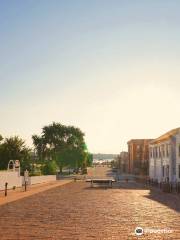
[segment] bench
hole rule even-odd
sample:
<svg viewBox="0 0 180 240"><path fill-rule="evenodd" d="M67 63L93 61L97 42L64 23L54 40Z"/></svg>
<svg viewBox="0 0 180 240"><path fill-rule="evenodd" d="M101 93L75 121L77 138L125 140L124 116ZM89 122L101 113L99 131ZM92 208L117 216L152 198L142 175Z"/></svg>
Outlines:
<svg viewBox="0 0 180 240"><path fill-rule="evenodd" d="M113 181L114 182L116 181L113 179L87 179L86 182L90 182L91 183L91 187L95 186L93 185L95 184L102 185L107 187L107 186L112 188Z"/></svg>

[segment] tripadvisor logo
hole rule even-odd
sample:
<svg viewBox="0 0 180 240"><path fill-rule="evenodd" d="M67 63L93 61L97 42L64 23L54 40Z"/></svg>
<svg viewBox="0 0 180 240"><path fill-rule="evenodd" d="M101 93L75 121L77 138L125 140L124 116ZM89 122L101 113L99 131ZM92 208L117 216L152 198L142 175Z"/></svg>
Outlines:
<svg viewBox="0 0 180 240"><path fill-rule="evenodd" d="M139 227L136 227L135 232L136 235L139 236L143 235L144 230L143 232L143 228Z"/></svg>

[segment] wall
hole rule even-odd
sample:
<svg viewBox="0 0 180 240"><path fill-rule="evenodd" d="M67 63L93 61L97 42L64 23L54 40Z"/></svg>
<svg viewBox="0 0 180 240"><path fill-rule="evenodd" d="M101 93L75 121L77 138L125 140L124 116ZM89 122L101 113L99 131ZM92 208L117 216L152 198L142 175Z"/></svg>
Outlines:
<svg viewBox="0 0 180 240"><path fill-rule="evenodd" d="M153 140L151 139L133 139L129 141L128 142L129 163L129 173L138 174L146 174L142 168L141 167L141 163L145 163L149 162L149 143Z"/></svg>
<svg viewBox="0 0 180 240"><path fill-rule="evenodd" d="M21 187L24 182L24 177L21 176L20 177L18 172L10 171L0 171L0 190L4 190L5 188L5 183L8 182L8 189L12 189L14 187L12 186ZM47 175L45 176L35 176L29 177L29 184L33 185L34 184L42 183L46 182L55 181L56 179L56 175Z"/></svg>
<svg viewBox="0 0 180 240"><path fill-rule="evenodd" d="M154 159L152 158L150 158L149 163L149 176L152 180L154 177L155 172L154 169Z"/></svg>
<svg viewBox="0 0 180 240"><path fill-rule="evenodd" d="M153 157L151 153L149 168L150 174L150 178L157 179L159 180L157 181L164 181L169 177L169 181L174 182L177 180L179 180L178 177L178 162L179 160L177 155L178 153L178 146L180 142L180 138L176 138L173 136L172 135L170 140L160 141L162 142L158 143L150 145L151 151L153 151ZM159 153L159 146L160 148L161 154L158 153L157 156L154 156L154 152L153 148L157 147ZM166 147L164 147L165 154L163 156L162 146L166 146ZM167 166L169 166L169 175L168 177L167 174ZM162 174L162 173L163 167L164 165L164 178ZM167 156L167 147L168 146L169 151L168 149L169 154ZM175 169L176 167L176 171L174 171Z"/></svg>
<svg viewBox="0 0 180 240"><path fill-rule="evenodd" d="M18 172L8 171L0 171L0 190L4 190L5 186L5 183L8 182L8 189L13 188L13 186L19 187L22 186L22 177L20 177Z"/></svg>
<svg viewBox="0 0 180 240"><path fill-rule="evenodd" d="M176 149L176 173L177 181L180 181L179 172L180 158L179 152L180 140L180 135L179 133L176 137L177 144Z"/></svg>
<svg viewBox="0 0 180 240"><path fill-rule="evenodd" d="M56 175L48 175L44 176L34 176L30 177L30 179L29 180L31 185L45 182L55 181L56 179Z"/></svg>

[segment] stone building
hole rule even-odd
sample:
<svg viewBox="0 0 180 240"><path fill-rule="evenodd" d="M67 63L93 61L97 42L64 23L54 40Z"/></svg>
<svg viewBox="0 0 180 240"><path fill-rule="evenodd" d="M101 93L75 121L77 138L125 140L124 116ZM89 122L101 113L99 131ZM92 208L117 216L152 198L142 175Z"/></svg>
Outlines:
<svg viewBox="0 0 180 240"><path fill-rule="evenodd" d="M158 180L158 182L164 181L168 181L173 182L180 181L180 128L176 128L168 132L154 140L150 143L149 148L150 159L149 170L149 175L151 179Z"/></svg>
<svg viewBox="0 0 180 240"><path fill-rule="evenodd" d="M128 149L129 165L128 170L129 168L129 173L133 174L137 174L148 175L149 166L149 143L153 140L151 139L133 139L129 141L128 142Z"/></svg>

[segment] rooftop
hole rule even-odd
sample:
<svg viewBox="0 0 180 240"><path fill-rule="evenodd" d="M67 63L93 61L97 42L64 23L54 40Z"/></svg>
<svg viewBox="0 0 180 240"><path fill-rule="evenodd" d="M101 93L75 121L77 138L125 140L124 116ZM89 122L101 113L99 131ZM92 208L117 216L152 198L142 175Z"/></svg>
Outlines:
<svg viewBox="0 0 180 240"><path fill-rule="evenodd" d="M169 139L173 136L177 134L180 134L180 128L176 128L172 130L171 130L157 138L151 141L152 144L162 142Z"/></svg>
<svg viewBox="0 0 180 240"><path fill-rule="evenodd" d="M127 144L134 143L141 144L145 142L150 142L154 139L132 139L128 141Z"/></svg>

